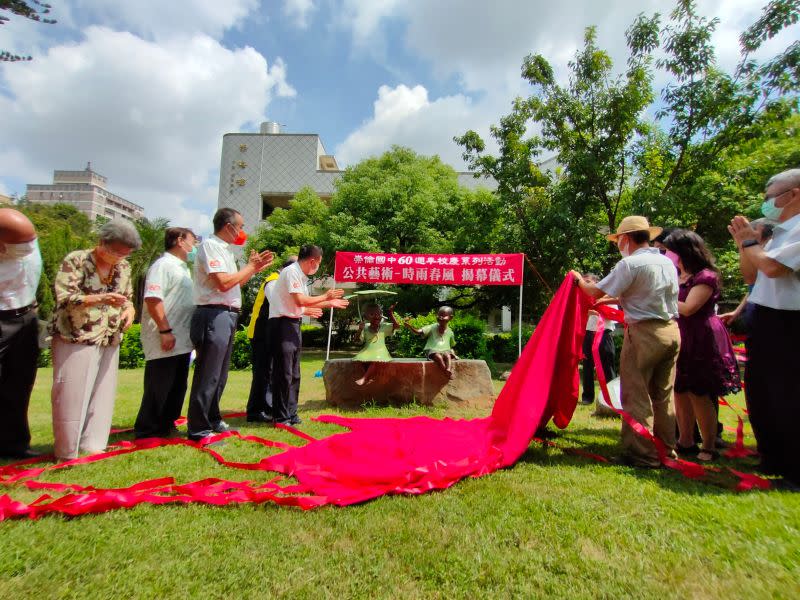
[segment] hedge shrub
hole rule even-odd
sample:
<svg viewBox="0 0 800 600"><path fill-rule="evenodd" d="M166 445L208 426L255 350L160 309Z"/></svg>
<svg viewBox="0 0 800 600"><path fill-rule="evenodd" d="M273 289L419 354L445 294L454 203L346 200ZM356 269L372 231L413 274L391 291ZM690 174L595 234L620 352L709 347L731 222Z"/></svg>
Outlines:
<svg viewBox="0 0 800 600"><path fill-rule="evenodd" d="M454 351L460 358L479 359L491 362L491 356L488 350L485 332L486 328L485 322L469 314L455 316L450 323L450 327L453 331L455 342ZM387 345L393 357L402 358L420 358L424 357L425 338L414 333L403 326L387 339ZM417 329L437 321L435 312L430 313L411 319L410 323Z"/></svg>
<svg viewBox="0 0 800 600"><path fill-rule="evenodd" d="M123 369L134 369L144 366L145 360L140 337L140 330L141 328L139 324L133 324L124 334L119 353L119 367Z"/></svg>
<svg viewBox="0 0 800 600"><path fill-rule="evenodd" d="M235 333L233 346L230 363L230 368L234 370L249 370L252 364L251 345L250 340L247 336L247 332L243 329L239 329Z"/></svg>

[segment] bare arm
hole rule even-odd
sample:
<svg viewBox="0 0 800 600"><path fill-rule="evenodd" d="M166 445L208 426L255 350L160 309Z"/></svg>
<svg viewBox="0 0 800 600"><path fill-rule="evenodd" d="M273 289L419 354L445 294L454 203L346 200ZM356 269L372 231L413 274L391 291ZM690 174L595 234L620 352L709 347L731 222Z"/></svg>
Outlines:
<svg viewBox="0 0 800 600"><path fill-rule="evenodd" d="M679 315L684 316L690 316L695 313L706 303L713 293L712 287L704 284L700 284L691 288L687 296L686 300L682 302L678 302Z"/></svg>
<svg viewBox="0 0 800 600"><path fill-rule="evenodd" d="M724 324L728 325L738 319L745 307L749 298L749 292L743 298L738 305L733 311L719 315L719 317Z"/></svg>
<svg viewBox="0 0 800 600"><path fill-rule="evenodd" d="M252 251L248 262L243 268L234 273L210 273L209 278L213 283L216 289L221 292L225 292L236 286L247 282L253 275L266 269L273 263L273 254L267 250L261 253Z"/></svg>
<svg viewBox="0 0 800 600"><path fill-rule="evenodd" d="M784 277L791 274L792 270L779 262L769 257L761 246L757 244L743 247L743 243L750 240L758 241L758 234L751 226L746 218L742 216L735 216L728 228L739 249L740 268L744 281L749 284L754 283L759 270L770 278Z"/></svg>
<svg viewBox="0 0 800 600"><path fill-rule="evenodd" d="M585 280L579 272L573 270L570 272L575 279L576 283L580 288L582 292L591 297L596 299L606 296L605 292L602 290L595 284Z"/></svg>
<svg viewBox="0 0 800 600"><path fill-rule="evenodd" d="M163 351L168 351L174 348L176 340L174 335L171 331L170 325L165 313L163 300L159 298L151 297L145 299L145 303L148 313L155 323L159 332L161 347ZM160 332L169 330L168 333L162 333Z"/></svg>
<svg viewBox="0 0 800 600"><path fill-rule="evenodd" d="M410 322L410 317L406 317L403 324L407 328L416 334L420 335L424 335L424 332L420 329L415 328Z"/></svg>
<svg viewBox="0 0 800 600"><path fill-rule="evenodd" d="M344 293L344 289L333 289L328 291L324 294L319 296L311 296L300 293L291 294L291 296L297 306L305 308L344 308L349 305L349 301L342 299Z"/></svg>
<svg viewBox="0 0 800 600"><path fill-rule="evenodd" d="M394 313L394 309L396 305L397 304L394 304L389 307L388 312L390 318L393 325L393 329L395 330L399 328L401 326L396 317Z"/></svg>

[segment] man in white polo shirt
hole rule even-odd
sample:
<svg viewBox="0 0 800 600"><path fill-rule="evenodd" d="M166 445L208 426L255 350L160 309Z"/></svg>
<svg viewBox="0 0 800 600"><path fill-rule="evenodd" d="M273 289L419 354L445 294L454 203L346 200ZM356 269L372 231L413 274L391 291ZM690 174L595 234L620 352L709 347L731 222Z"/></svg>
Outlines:
<svg viewBox="0 0 800 600"><path fill-rule="evenodd" d="M42 269L42 263L37 234L31 221L20 212L11 208L0 208L0 458L26 459L39 455L29 447L31 438L28 420L28 407L37 372L37 360L39 355L36 293Z"/></svg>
<svg viewBox="0 0 800 600"><path fill-rule="evenodd" d="M228 248L232 244L242 246L246 240L242 215L236 210L229 208L220 208L213 217L214 233L201 243L194 266L194 297L195 307L190 326L190 336L197 353L188 410L188 436L190 440L199 440L214 434L232 430L221 418L219 403L226 384L235 330L241 307L241 296L240 285L246 282L255 274L269 267L273 259L271 251L251 252L248 263L238 271L234 253Z"/></svg>
<svg viewBox="0 0 800 600"><path fill-rule="evenodd" d="M728 227L739 249L741 272L746 283L755 283L749 299L753 306L747 342L748 359L745 372L745 391L749 415L761 457L763 472L785 476L780 485L796 491L800 489L800 436L797 431L800 420L800 378L798 374L798 341L800 337L800 169L791 169L774 176L767 182L762 212L766 218L778 221L771 240L762 248L758 234L745 217L737 215Z"/></svg>
<svg viewBox="0 0 800 600"><path fill-rule="evenodd" d="M189 228L171 227L165 230L165 253L152 264L146 276L144 298L145 309L141 321L141 341L145 357L144 387L142 401L134 427L135 438L158 437L166 436L174 431L174 421L180 416L186 392L192 345L189 334L191 317L194 311L193 284L187 261L195 259L197 238Z"/></svg>
<svg viewBox="0 0 800 600"><path fill-rule="evenodd" d="M270 296L269 318L276 321L270 330L273 334L272 413L274 423L297 425L301 423L297 410L300 381L300 352L302 343L300 328L301 319L304 314L313 317L320 317L324 308L344 308L350 303L342 298L344 291L340 289L333 289L320 296L309 296L307 287L308 277L316 273L322 260L323 253L320 247L312 245L304 245L299 250L297 262L283 269Z"/></svg>
<svg viewBox="0 0 800 600"><path fill-rule="evenodd" d="M572 272L582 291L597 299L605 295L618 299L625 314L626 327L620 362L621 403L624 410L661 440L669 452L674 452L675 440L675 423L672 400L676 363L680 345L680 336L677 323L679 286L677 272L671 260L649 245L649 241L661 232L661 227L651 227L645 217L629 216L621 220L616 234L607 235L608 239L616 243L623 258L605 278L596 284L588 282L578 272ZM621 458L622 463L642 467L659 467L660 463L655 446L651 441L637 434L623 420L622 429L622 441L625 453Z"/></svg>

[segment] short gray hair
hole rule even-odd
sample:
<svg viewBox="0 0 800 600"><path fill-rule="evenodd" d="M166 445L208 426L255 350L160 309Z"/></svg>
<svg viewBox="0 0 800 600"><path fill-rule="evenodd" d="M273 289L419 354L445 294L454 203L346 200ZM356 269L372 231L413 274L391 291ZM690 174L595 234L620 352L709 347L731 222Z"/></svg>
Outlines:
<svg viewBox="0 0 800 600"><path fill-rule="evenodd" d="M767 188L777 183L785 183L790 185L790 188L796 187L800 187L800 168L795 168L793 169L789 169L775 175L768 180L766 187Z"/></svg>
<svg viewBox="0 0 800 600"><path fill-rule="evenodd" d="M119 243L128 247L133 250L137 250L141 247L142 243L138 232L134 226L124 221L109 221L102 226L99 231L99 239L101 243Z"/></svg>

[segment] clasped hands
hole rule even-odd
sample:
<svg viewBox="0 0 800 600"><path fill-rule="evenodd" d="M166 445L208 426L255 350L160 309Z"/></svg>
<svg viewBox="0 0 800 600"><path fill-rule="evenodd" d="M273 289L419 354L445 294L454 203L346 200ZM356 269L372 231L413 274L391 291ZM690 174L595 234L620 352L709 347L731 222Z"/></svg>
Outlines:
<svg viewBox="0 0 800 600"><path fill-rule="evenodd" d="M754 240L758 241L758 234L749 223L748 219L741 215L737 215L731 220L731 224L727 228L740 250L743 243L748 240Z"/></svg>
<svg viewBox="0 0 800 600"><path fill-rule="evenodd" d="M252 250L248 261L250 265L252 265L256 272L261 272L270 266L274 260L274 256L272 252L267 249L260 253L254 250Z"/></svg>

